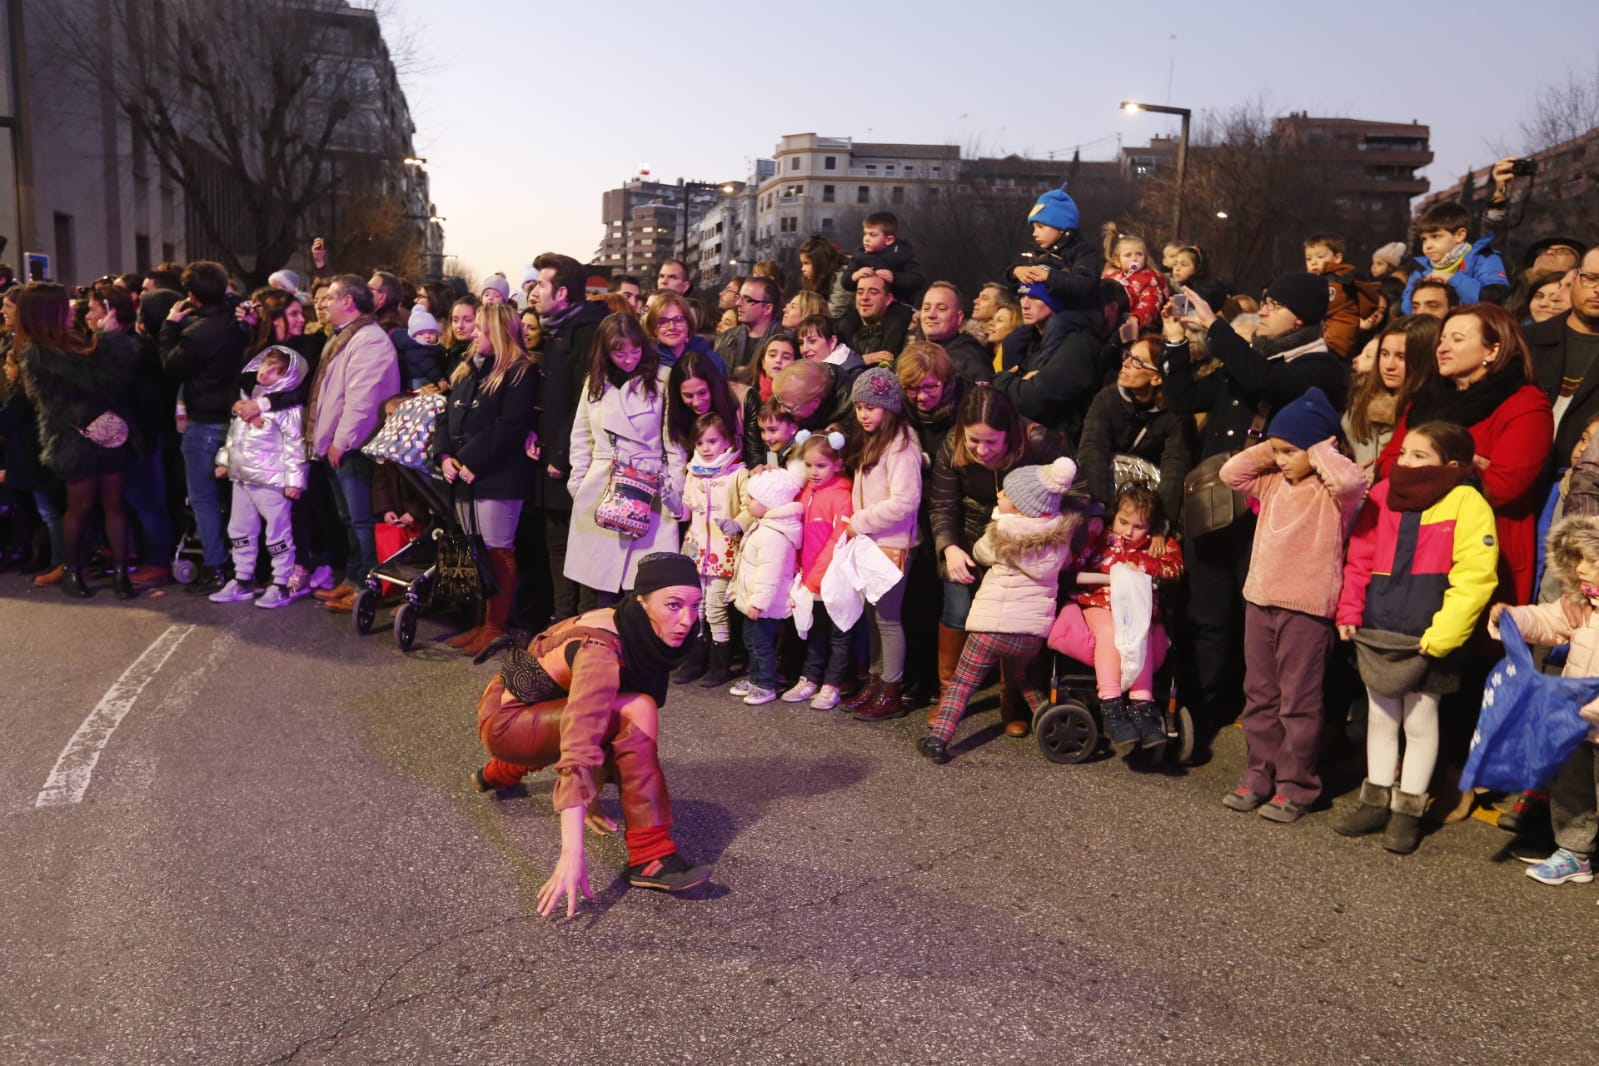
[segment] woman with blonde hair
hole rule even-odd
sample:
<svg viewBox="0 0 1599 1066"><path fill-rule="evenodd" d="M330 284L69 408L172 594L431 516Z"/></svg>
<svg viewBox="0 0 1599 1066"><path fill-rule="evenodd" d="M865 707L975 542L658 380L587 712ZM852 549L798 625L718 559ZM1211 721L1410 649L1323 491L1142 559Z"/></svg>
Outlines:
<svg viewBox="0 0 1599 1066"><path fill-rule="evenodd" d="M472 342L452 374L445 413L434 439L433 456L446 482L467 487L455 500L462 523L482 536L494 574L497 592L484 606L481 623L449 642L469 655L477 655L503 633L516 590L515 533L540 446L536 435L540 377L523 344L522 329L514 306L502 303L478 308Z"/></svg>

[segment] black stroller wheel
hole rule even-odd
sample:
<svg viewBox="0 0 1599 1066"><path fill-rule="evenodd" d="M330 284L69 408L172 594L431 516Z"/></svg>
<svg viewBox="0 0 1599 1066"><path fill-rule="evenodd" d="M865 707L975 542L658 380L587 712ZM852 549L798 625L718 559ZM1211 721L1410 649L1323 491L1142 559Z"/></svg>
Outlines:
<svg viewBox="0 0 1599 1066"><path fill-rule="evenodd" d="M1047 708L1039 714L1034 724L1036 741L1041 751L1049 761L1062 764L1080 763L1092 755L1098 745L1099 729L1092 713L1080 703L1068 701Z"/></svg>
<svg viewBox="0 0 1599 1066"><path fill-rule="evenodd" d="M401 604L394 616L393 631L397 647L403 652L409 652L414 645L417 623L417 608L414 604L407 602Z"/></svg>
<svg viewBox="0 0 1599 1066"><path fill-rule="evenodd" d="M197 574L197 567L192 561L185 559L174 560L171 570L172 576L177 583L186 585L193 582Z"/></svg>
<svg viewBox="0 0 1599 1066"><path fill-rule="evenodd" d="M374 623L380 598L379 592L369 587L361 589L355 601L352 612L352 622L357 634L363 636L371 632Z"/></svg>

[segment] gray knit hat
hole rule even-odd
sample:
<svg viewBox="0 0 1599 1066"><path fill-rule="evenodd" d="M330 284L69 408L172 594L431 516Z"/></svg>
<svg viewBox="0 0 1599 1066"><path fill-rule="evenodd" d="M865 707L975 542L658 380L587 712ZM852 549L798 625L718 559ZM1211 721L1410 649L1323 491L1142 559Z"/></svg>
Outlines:
<svg viewBox="0 0 1599 1066"><path fill-rule="evenodd" d="M887 367L877 366L857 376L852 387L851 402L871 404L882 408L897 416L903 414L903 390L896 375Z"/></svg>
<svg viewBox="0 0 1599 1066"><path fill-rule="evenodd" d="M1062 457L1045 466L1036 465L1019 467L1011 471L1004 479L1003 491L1020 513L1034 518L1059 515L1061 497L1075 479L1077 468L1072 460Z"/></svg>
<svg viewBox="0 0 1599 1066"><path fill-rule="evenodd" d="M508 300L510 296L510 284L504 276L497 274L491 274L484 281L479 292L493 289L499 293L502 298Z"/></svg>
<svg viewBox="0 0 1599 1066"><path fill-rule="evenodd" d="M1403 262L1408 251L1408 246L1404 242L1396 241L1380 246L1373 254L1373 259L1381 259L1390 264L1391 268L1398 268Z"/></svg>

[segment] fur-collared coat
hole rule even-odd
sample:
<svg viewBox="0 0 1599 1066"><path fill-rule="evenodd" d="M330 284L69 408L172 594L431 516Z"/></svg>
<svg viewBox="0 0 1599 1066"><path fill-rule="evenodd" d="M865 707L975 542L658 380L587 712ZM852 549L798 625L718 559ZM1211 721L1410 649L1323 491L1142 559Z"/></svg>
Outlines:
<svg viewBox="0 0 1599 1066"><path fill-rule="evenodd" d="M36 411L41 461L66 483L92 476L124 472L133 456L133 393L137 368L128 350L112 346L98 347L85 355L78 355L29 343L20 351L20 374ZM93 444L78 431L109 410L129 424L130 442L110 450Z"/></svg>
<svg viewBox="0 0 1599 1066"><path fill-rule="evenodd" d="M973 555L978 563L989 568L975 596L965 624L966 631L1046 636L1054 620L1059 574L1071 555L1071 538L1081 518L1076 512L1041 518L1009 513L995 519L974 546Z"/></svg>
<svg viewBox="0 0 1599 1066"><path fill-rule="evenodd" d="M1599 677L1599 612L1590 598L1582 595L1576 568L1583 559L1599 560L1599 516L1570 516L1561 520L1550 533L1548 559L1560 579L1564 595L1552 603L1506 607L1526 643L1554 646L1569 642L1570 648L1562 674L1568 677ZM1581 715L1596 728L1590 729L1589 740L1599 741L1599 699L1581 707ZM1498 625L1490 625L1490 636L1498 637Z"/></svg>

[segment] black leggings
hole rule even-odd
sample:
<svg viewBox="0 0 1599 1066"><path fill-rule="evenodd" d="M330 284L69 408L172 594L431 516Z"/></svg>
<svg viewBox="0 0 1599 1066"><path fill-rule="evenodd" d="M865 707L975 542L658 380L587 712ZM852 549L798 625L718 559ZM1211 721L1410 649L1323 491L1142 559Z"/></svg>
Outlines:
<svg viewBox="0 0 1599 1066"><path fill-rule="evenodd" d="M83 530L92 513L96 499L100 502L103 514L105 535L114 565L120 569L127 564L127 525L123 499L123 473L96 475L67 483L67 503L64 519L64 561L67 566L77 566L81 564L80 553Z"/></svg>

